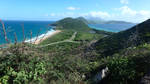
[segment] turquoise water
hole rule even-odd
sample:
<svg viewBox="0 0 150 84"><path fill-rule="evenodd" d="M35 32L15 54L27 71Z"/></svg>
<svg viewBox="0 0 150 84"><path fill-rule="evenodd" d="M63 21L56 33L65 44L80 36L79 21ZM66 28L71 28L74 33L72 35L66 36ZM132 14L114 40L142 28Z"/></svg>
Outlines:
<svg viewBox="0 0 150 84"><path fill-rule="evenodd" d="M99 30L101 30L113 32L117 32L125 30L130 28L136 25L137 24L89 24L89 27Z"/></svg>
<svg viewBox="0 0 150 84"><path fill-rule="evenodd" d="M22 25L24 25L24 32L26 39L26 40L30 39L31 36L30 33L32 30L32 38L37 36L38 32L39 34L40 35L46 33L47 31L51 31L52 29L53 28L48 25L54 22L52 21L3 21L5 25L7 33L8 39L12 42L14 42L15 36L14 37L14 32L16 33L18 41L21 42L23 39ZM5 40L4 37L2 30L2 27L0 23L0 44L3 44L7 42Z"/></svg>

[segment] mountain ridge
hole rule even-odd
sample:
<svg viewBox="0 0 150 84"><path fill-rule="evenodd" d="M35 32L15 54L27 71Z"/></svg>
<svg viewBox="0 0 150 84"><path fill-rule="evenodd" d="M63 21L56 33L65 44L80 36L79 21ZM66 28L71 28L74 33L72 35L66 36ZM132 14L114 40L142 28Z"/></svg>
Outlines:
<svg viewBox="0 0 150 84"><path fill-rule="evenodd" d="M53 24L50 25L55 26L56 26L56 29L67 29L76 30L87 31L91 30L89 26L84 22L86 21L85 18L83 22L83 18L74 18L68 17L63 19L62 19ZM81 19L82 19L82 20L81 21Z"/></svg>
<svg viewBox="0 0 150 84"><path fill-rule="evenodd" d="M104 20L93 20L87 19L88 23L91 24L136 24L138 23L134 23L125 21L111 20L106 21Z"/></svg>
<svg viewBox="0 0 150 84"><path fill-rule="evenodd" d="M100 53L107 53L107 55L112 55L112 54L117 52L121 49L129 47L133 45L136 45L134 46L144 43L146 43L150 41L150 19L149 19L145 21L144 22L137 25L131 28L124 31L119 32L105 38L99 40L95 45L95 46L98 51L101 50Z"/></svg>

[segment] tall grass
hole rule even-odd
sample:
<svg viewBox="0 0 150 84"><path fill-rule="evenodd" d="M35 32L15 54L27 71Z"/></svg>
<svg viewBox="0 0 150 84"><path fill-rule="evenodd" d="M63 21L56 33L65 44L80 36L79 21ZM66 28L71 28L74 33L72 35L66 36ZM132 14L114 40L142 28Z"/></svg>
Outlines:
<svg viewBox="0 0 150 84"><path fill-rule="evenodd" d="M0 22L2 26L3 34L7 43L9 44L10 42L7 37L7 35L6 31L5 26L2 20L0 18Z"/></svg>

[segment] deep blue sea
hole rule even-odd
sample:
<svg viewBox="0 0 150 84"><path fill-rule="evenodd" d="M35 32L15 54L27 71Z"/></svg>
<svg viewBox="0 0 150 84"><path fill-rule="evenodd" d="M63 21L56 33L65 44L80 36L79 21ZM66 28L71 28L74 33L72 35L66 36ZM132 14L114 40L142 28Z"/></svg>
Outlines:
<svg viewBox="0 0 150 84"><path fill-rule="evenodd" d="M95 29L108 31L113 32L117 32L125 30L130 28L136 25L137 24L89 24L90 27Z"/></svg>
<svg viewBox="0 0 150 84"><path fill-rule="evenodd" d="M17 37L17 38L19 42L23 40L22 25L24 25L24 32L26 39L26 40L30 39L31 35L30 36L30 31L32 31L32 38L37 36L37 35L39 31L39 35L40 35L47 32L47 31L51 31L52 27L48 26L50 24L54 22L55 21L3 21L5 25L7 33L8 39L12 42L14 42L14 32L16 33ZM2 30L2 27L0 23L0 44L3 44L7 42L5 40L4 37Z"/></svg>

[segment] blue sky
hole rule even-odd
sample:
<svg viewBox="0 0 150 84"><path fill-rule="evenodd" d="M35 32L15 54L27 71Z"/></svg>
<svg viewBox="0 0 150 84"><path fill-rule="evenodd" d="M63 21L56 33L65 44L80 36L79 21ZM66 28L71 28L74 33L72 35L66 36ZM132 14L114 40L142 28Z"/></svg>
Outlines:
<svg viewBox="0 0 150 84"><path fill-rule="evenodd" d="M132 22L141 22L149 18L150 18L150 4L149 6L150 0L0 0L0 18L4 20L56 20L61 19L65 17L77 17L82 16L86 18L95 19L114 20L120 20Z"/></svg>

